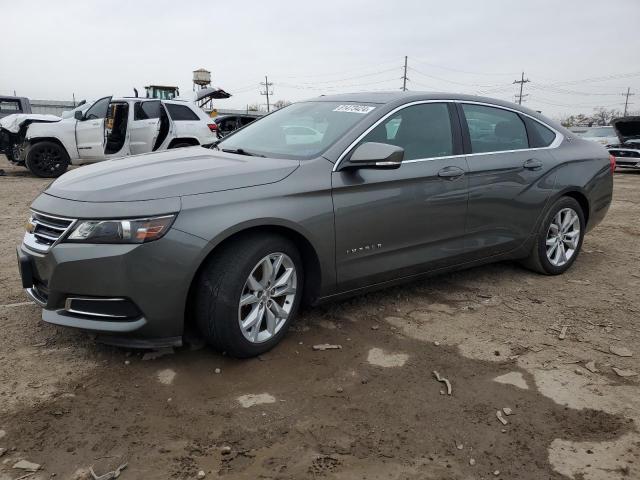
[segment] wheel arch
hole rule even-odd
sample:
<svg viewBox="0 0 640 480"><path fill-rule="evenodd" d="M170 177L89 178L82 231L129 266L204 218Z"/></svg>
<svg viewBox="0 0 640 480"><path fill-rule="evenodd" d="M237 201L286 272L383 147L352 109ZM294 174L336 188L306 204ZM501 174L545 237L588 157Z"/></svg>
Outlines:
<svg viewBox="0 0 640 480"><path fill-rule="evenodd" d="M198 139L193 137L179 137L171 140L167 147L167 149L175 148L173 147L177 144L184 143L194 146L196 146L200 145L200 143Z"/></svg>
<svg viewBox="0 0 640 480"><path fill-rule="evenodd" d="M56 137L48 137L44 136L42 137L38 137L28 138L25 143L29 146L38 144L46 141L54 143L60 146L64 151L69 159L71 159L71 157L68 150L62 141Z"/></svg>
<svg viewBox="0 0 640 480"><path fill-rule="evenodd" d="M306 235L294 226L279 222L256 224L242 224L228 230L209 243L210 247L201 259L192 276L185 302L185 327L193 324L193 313L191 309L194 303L195 288L197 280L204 266L210 258L229 246L243 236L259 234L273 234L280 235L292 241L298 249L302 258L304 271L303 297L302 301L303 305L312 303L319 295L322 276L320 260L316 249Z"/></svg>
<svg viewBox="0 0 640 480"><path fill-rule="evenodd" d="M577 189L573 190L570 189L561 193L558 198L564 196L572 198L576 200L582 209L584 217L585 225L587 227L590 215L590 205L589 201L587 197L584 193Z"/></svg>

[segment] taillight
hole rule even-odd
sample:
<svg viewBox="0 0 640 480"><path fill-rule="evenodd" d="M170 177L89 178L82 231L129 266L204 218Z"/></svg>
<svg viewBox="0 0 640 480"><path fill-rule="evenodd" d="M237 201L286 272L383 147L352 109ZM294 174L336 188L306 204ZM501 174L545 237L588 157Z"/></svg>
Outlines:
<svg viewBox="0 0 640 480"><path fill-rule="evenodd" d="M212 124L207 124L211 132L215 132L217 129L217 124L215 123L210 123Z"/></svg>
<svg viewBox="0 0 640 480"><path fill-rule="evenodd" d="M612 175L615 171L616 167L616 159L614 155L610 154L609 158L610 162L610 168Z"/></svg>

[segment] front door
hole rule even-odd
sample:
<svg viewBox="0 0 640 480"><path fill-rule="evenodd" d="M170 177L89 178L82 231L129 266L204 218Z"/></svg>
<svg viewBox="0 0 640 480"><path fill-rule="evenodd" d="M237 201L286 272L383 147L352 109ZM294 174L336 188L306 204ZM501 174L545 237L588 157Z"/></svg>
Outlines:
<svg viewBox="0 0 640 480"><path fill-rule="evenodd" d="M130 126L130 150L132 155L151 152L160 132L161 120L160 121L162 107L160 101L140 101L135 103L133 119Z"/></svg>
<svg viewBox="0 0 640 480"><path fill-rule="evenodd" d="M463 128L468 129L468 134L470 153L467 157L469 168L469 204L466 233L470 259L479 259L511 251L522 245L531 233L539 216L551 194L554 186L553 159L548 150L540 147L551 143L556 135L536 121L520 115L513 111L493 106L462 103L459 110L463 121Z"/></svg>
<svg viewBox="0 0 640 480"><path fill-rule="evenodd" d="M85 113L82 120L77 120L75 133L78 152L79 157L85 159L94 159L104 157L105 137L105 122L111 97L105 97L96 101Z"/></svg>
<svg viewBox="0 0 640 480"><path fill-rule="evenodd" d="M339 289L349 290L435 269L463 258L465 246L464 233L467 204L467 164L462 152L460 130L454 105L442 102L429 102L406 107L387 117L358 142L380 142L400 146L405 150L404 161L400 168L392 170L362 169L337 171L332 174L336 244L336 265Z"/></svg>

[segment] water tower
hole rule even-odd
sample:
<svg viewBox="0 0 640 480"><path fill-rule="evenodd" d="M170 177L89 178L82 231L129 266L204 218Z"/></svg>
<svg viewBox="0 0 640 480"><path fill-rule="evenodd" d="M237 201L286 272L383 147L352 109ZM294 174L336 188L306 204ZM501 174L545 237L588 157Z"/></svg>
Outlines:
<svg viewBox="0 0 640 480"><path fill-rule="evenodd" d="M193 85L194 83L193 89L195 90L209 87L211 84L211 72L205 69L201 69L193 70Z"/></svg>

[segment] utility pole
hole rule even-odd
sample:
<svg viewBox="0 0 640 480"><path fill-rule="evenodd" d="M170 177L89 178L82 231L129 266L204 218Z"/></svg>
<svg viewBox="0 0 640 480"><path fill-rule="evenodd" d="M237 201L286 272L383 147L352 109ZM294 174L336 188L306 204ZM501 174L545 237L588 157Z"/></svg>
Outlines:
<svg viewBox="0 0 640 480"><path fill-rule="evenodd" d="M635 94L630 93L630 88L629 86L625 95L623 92L622 96L623 94L626 98L625 103L624 112L623 116L626 117L627 115L628 110L629 98L630 96L634 96Z"/></svg>
<svg viewBox="0 0 640 480"><path fill-rule="evenodd" d="M406 55L404 58L404 74L402 78L403 79L403 83L402 90L405 91L407 90L406 85L407 79L408 81L407 74L408 62L408 58Z"/></svg>
<svg viewBox="0 0 640 480"><path fill-rule="evenodd" d="M269 95L273 95L273 91L269 90L273 83L268 83L268 78L265 74L265 82L261 82L260 85L264 86L265 88L263 92L260 92L261 95L266 95L267 107L267 112L270 112L270 108Z"/></svg>
<svg viewBox="0 0 640 480"><path fill-rule="evenodd" d="M519 93L519 95L517 95L517 103L521 105L522 103L523 98L527 96L528 95L523 95L523 85L530 82L530 80L524 78L524 72L522 72L521 79L519 80L514 80L513 84L520 84Z"/></svg>

